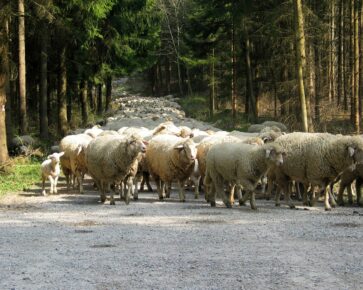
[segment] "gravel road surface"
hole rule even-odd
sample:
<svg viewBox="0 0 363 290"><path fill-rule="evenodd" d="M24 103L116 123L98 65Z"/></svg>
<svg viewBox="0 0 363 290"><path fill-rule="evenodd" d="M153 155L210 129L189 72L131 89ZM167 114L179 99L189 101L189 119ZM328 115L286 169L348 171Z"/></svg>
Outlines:
<svg viewBox="0 0 363 290"><path fill-rule="evenodd" d="M258 211L253 211L248 207L223 208L222 202L212 209L202 198L194 201L192 192L187 193L187 202L179 203L175 189L170 200L159 202L156 193L140 193L140 200L127 206L117 199L115 206L100 204L97 192L93 191L89 180L84 195L66 194L64 190L65 181L61 179L59 195L43 197L38 189L4 197L0 202L0 289L302 289L363 289L363 209L355 207L338 208L326 213L321 203L317 208L300 207L296 210L291 210L284 206L275 209L272 201L257 200Z"/></svg>

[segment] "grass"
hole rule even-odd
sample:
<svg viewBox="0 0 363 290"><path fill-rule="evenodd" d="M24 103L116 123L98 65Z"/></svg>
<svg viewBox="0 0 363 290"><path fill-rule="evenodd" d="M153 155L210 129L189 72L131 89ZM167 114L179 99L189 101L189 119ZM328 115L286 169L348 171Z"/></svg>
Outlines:
<svg viewBox="0 0 363 290"><path fill-rule="evenodd" d="M13 159L13 163L11 167L5 172L0 172L0 196L1 196L7 193L14 192L22 191L27 189L34 185L35 183L39 183L41 179L40 174L40 161L30 158L22 157L24 158L19 158Z"/></svg>

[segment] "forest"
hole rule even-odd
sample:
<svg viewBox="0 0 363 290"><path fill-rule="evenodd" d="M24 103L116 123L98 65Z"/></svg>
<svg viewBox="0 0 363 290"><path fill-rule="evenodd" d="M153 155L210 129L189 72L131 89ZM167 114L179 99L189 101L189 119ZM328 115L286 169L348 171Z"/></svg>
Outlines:
<svg viewBox="0 0 363 290"><path fill-rule="evenodd" d="M216 119L221 112L228 114L233 125L241 121L255 123L268 118L283 122L293 129L307 132L330 131L337 133L361 133L363 82L363 0L270 0L266 1L196 0L0 0L0 164L8 159L7 141L17 135L32 134L45 141L65 136L73 127L86 126L110 109L113 80L121 77L138 75L148 82L150 95L159 96L172 94L190 102L192 114Z"/></svg>

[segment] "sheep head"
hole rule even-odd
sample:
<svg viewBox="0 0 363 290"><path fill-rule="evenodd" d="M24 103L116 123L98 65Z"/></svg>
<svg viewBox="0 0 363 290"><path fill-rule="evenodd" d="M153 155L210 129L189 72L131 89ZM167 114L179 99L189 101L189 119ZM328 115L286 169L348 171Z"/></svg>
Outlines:
<svg viewBox="0 0 363 290"><path fill-rule="evenodd" d="M193 141L192 139L187 138L186 140L181 142L174 146L174 150L178 150L181 161L182 160L188 163L195 161L197 153L197 150L196 145Z"/></svg>
<svg viewBox="0 0 363 290"><path fill-rule="evenodd" d="M363 140L362 138L358 136L348 138L350 139L347 143L346 147L348 158L350 158L353 162L355 164L363 163Z"/></svg>
<svg viewBox="0 0 363 290"><path fill-rule="evenodd" d="M148 143L140 138L135 136L132 136L128 141L128 150L132 152L139 153L145 153L146 151L146 147Z"/></svg>
<svg viewBox="0 0 363 290"><path fill-rule="evenodd" d="M275 143L275 145L265 146L266 158L270 164L271 163L272 163L277 166L281 166L283 163L283 157L285 154L285 153L279 145L278 147Z"/></svg>
<svg viewBox="0 0 363 290"><path fill-rule="evenodd" d="M49 159L53 162L51 163L59 163L60 161L60 157L64 155L64 152L59 152L61 153L54 153L50 155L48 155L47 159Z"/></svg>

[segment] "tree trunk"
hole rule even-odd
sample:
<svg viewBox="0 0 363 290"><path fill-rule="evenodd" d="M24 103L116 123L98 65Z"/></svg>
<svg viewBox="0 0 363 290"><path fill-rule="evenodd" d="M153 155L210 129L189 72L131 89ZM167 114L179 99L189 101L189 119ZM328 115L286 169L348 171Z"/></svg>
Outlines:
<svg viewBox="0 0 363 290"><path fill-rule="evenodd" d="M167 55L165 58L165 76L166 82L167 94L170 94L171 90L171 71L169 58Z"/></svg>
<svg viewBox="0 0 363 290"><path fill-rule="evenodd" d="M359 6L358 4L359 0L355 0L354 11L354 66L354 80L353 84L355 85L351 88L353 88L354 106L354 125L356 134L360 134L360 127L359 98Z"/></svg>
<svg viewBox="0 0 363 290"><path fill-rule="evenodd" d="M339 6L338 33L338 80L337 84L338 88L338 94L337 101L338 107L341 103L342 99L344 99L343 95L345 90L344 85L345 80L344 79L344 0L340 0Z"/></svg>
<svg viewBox="0 0 363 290"><path fill-rule="evenodd" d="M18 0L18 11L19 15L18 26L18 33L19 41L18 39L19 62L19 87L20 109L19 107L20 113L19 119L20 123L20 134L26 134L28 129L27 118L27 113L26 90L26 70L25 47L25 17L24 0Z"/></svg>
<svg viewBox="0 0 363 290"><path fill-rule="evenodd" d="M309 132L308 121L308 114L307 110L308 110L306 102L305 94L304 81L304 74L303 69L305 66L306 61L305 46L304 23L303 15L302 6L301 0L294 0L295 10L297 22L296 37L297 60L296 61L297 65L298 79L298 88L300 100L301 110L302 123L304 132Z"/></svg>
<svg viewBox="0 0 363 290"><path fill-rule="evenodd" d="M80 96L81 102L82 120L83 126L86 126L88 122L88 111L87 96L87 92L86 81L84 80L82 80L80 84Z"/></svg>
<svg viewBox="0 0 363 290"><path fill-rule="evenodd" d="M235 121L236 118L237 112L237 102L236 83L236 61L235 42L235 32L234 23L232 23L231 40L231 101L232 117Z"/></svg>
<svg viewBox="0 0 363 290"><path fill-rule="evenodd" d="M213 47L212 52L212 56L210 70L210 85L209 83L210 89L210 99L209 103L210 117L212 117L214 116L215 108L215 69L215 50Z"/></svg>
<svg viewBox="0 0 363 290"><path fill-rule="evenodd" d="M7 24L7 15L0 15L0 165L9 159L7 147L6 122L6 88L8 81L8 77L9 73L8 68L8 43L6 26Z"/></svg>
<svg viewBox="0 0 363 290"><path fill-rule="evenodd" d="M67 50L65 46L61 48L59 56L59 60L58 83L58 91L57 89L58 97L58 127L59 133L62 137L66 135L68 130L67 111L67 80L66 57L66 52Z"/></svg>
<svg viewBox="0 0 363 290"><path fill-rule="evenodd" d="M359 46L360 50L359 55L360 55L359 62L359 93L360 99L359 97L360 105L360 119L362 119L362 110L363 86L363 0L361 0L360 11L360 23Z"/></svg>
<svg viewBox="0 0 363 290"><path fill-rule="evenodd" d="M106 93L105 108L106 113L109 109L111 101L112 89L112 76L108 76L106 80Z"/></svg>
<svg viewBox="0 0 363 290"><path fill-rule="evenodd" d="M5 87L6 100L6 104L5 108L6 112L6 128L7 142L11 142L10 141L14 134L14 128L12 118L12 99L15 95L16 94L12 94L10 78L10 60L11 58L9 50L9 39L10 35L9 24L10 20L6 18L5 17L4 24L5 26L4 35L0 37L0 42L3 41L4 43L5 53L7 57L4 57L3 61L5 70L5 74L7 75ZM2 37L3 40L1 40ZM0 58L1 60L1 55Z"/></svg>
<svg viewBox="0 0 363 290"><path fill-rule="evenodd" d="M250 54L251 50L251 46L248 32L244 22L243 24L243 30L245 41L245 49L246 71L246 102L247 100L246 105L248 120L251 122L256 122L257 120L257 103L253 88L252 68Z"/></svg>
<svg viewBox="0 0 363 290"><path fill-rule="evenodd" d="M103 110L102 103L102 84L98 84L97 87L98 94L97 95L97 112L98 114L102 114Z"/></svg>
<svg viewBox="0 0 363 290"><path fill-rule="evenodd" d="M319 124L321 122L320 115L320 106L321 86L321 58L320 53L318 48L315 48L314 55L315 53L315 64L316 70L314 83L315 83L314 87L315 95L315 116L316 122Z"/></svg>
<svg viewBox="0 0 363 290"><path fill-rule="evenodd" d="M40 83L39 88L40 86L40 92L39 109L40 131L40 136L43 140L47 139L49 134L48 129L47 101L47 89L48 85L47 81L47 77L48 48L47 50L48 42L48 38L47 29L43 23L43 29L41 30L40 41Z"/></svg>
<svg viewBox="0 0 363 290"><path fill-rule="evenodd" d="M329 86L329 102L331 103L335 98L335 70L336 72L335 65L335 52L336 54L335 45L335 0L331 0L330 5L331 14L330 15L330 35L329 33L330 39L329 60L329 82L328 80Z"/></svg>
<svg viewBox="0 0 363 290"><path fill-rule="evenodd" d="M88 81L87 86L87 92L90 108L94 113L96 111L95 104L94 94L93 90L94 92L94 87L92 82Z"/></svg>

